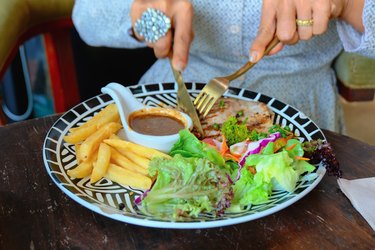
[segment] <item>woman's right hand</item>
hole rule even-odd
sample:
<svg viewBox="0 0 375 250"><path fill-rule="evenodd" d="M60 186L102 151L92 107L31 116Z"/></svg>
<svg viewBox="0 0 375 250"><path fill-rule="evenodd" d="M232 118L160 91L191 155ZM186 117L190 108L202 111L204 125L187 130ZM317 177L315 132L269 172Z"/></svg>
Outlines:
<svg viewBox="0 0 375 250"><path fill-rule="evenodd" d="M171 56L173 65L176 70L182 71L187 66L190 45L194 37L192 25L194 11L191 3L187 0L134 0L130 13L132 21L133 28L137 20L141 18L143 12L144 12L149 8L157 9L163 12L171 21L171 28L164 37L162 37L153 43L146 43L149 47L153 48L156 58L163 58ZM135 32L137 38L142 41L145 39Z"/></svg>
<svg viewBox="0 0 375 250"><path fill-rule="evenodd" d="M364 31L362 20L362 16L364 0L263 0L262 11L258 33L250 49L251 61L256 62L260 60L263 56L266 47L276 35L281 42L272 50L270 54L274 54L278 52L283 48L283 44L294 45L300 40L309 40L315 35L320 35L327 31L329 20L333 18L340 18L353 26L360 32ZM303 21L312 21L311 25L302 25L298 26L296 23L297 18Z"/></svg>

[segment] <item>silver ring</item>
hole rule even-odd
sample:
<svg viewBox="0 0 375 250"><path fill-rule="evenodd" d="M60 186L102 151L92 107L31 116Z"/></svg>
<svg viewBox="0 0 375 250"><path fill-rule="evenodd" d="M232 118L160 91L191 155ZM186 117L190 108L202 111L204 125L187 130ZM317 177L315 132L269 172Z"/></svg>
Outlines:
<svg viewBox="0 0 375 250"><path fill-rule="evenodd" d="M136 32L145 39L146 42L153 43L162 37L166 35L171 26L171 22L169 18L161 11L157 9L149 8L142 14L141 18L136 21L134 27Z"/></svg>

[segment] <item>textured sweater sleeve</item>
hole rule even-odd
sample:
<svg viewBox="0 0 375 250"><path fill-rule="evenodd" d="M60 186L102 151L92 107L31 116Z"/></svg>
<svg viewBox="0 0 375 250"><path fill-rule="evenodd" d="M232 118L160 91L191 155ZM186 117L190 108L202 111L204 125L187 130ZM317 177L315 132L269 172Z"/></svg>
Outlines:
<svg viewBox="0 0 375 250"><path fill-rule="evenodd" d="M129 33L131 26L130 10L132 2L131 0L76 0L73 10L72 17L74 25L83 41L92 46L102 46L118 48L133 48L146 47L145 43L140 42L133 38Z"/></svg>
<svg viewBox="0 0 375 250"><path fill-rule="evenodd" d="M375 58L375 0L365 0L364 8L362 16L365 32L363 33L357 31L350 25L343 21L338 21L337 25L337 29L341 40L346 51L360 54L366 56Z"/></svg>

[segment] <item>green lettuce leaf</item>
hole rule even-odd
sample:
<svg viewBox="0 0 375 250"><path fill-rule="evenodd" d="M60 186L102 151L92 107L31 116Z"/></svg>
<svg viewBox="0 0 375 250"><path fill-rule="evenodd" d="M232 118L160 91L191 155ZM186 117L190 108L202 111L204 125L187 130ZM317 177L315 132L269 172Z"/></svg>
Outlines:
<svg viewBox="0 0 375 250"><path fill-rule="evenodd" d="M274 154L274 143L270 142L261 152L260 154L254 154L247 157L244 168L250 167L255 167L256 173L251 181L247 180L247 185L251 185L251 187L246 187L241 183L246 181L241 181L242 177L242 169L241 173L241 177L239 181L235 183L235 196L234 203L238 201L236 192L242 193L240 192L246 193L250 190L254 189L254 185L257 187L261 186L262 182L266 184L272 184L272 189L281 188L289 192L293 192L301 175L307 172L310 173L316 168L306 161L294 159L296 156L301 157L305 154L304 153L302 146L299 140L295 139L289 139L284 150ZM262 193L258 198L258 200L254 198L246 200L246 202L257 202L262 199L263 195ZM245 203L242 199L241 204ZM243 193L242 196L246 196Z"/></svg>
<svg viewBox="0 0 375 250"><path fill-rule="evenodd" d="M208 160L203 158L185 158L179 154L170 159L158 157L153 158L150 163L149 174L157 177L156 181L151 189L142 201L141 210L146 213L151 214L158 217L176 219L180 217L196 217L203 212L212 212L216 214L222 213L229 206L233 195L233 191L224 171L220 168Z"/></svg>
<svg viewBox="0 0 375 250"><path fill-rule="evenodd" d="M268 198L272 191L272 186L270 182L264 181L264 174L258 174L254 175L245 167L241 169L241 177L235 184L233 189L234 193L234 197L232 203L234 205L238 205L243 206L251 204L259 204L268 200Z"/></svg>
<svg viewBox="0 0 375 250"><path fill-rule="evenodd" d="M287 149L293 146L293 147L291 150L287 150L288 154L291 158L294 158L294 156L298 156L302 157L304 155L304 151L303 149L300 141L296 139L289 139L285 147ZM296 145L294 146L292 145Z"/></svg>
<svg viewBox="0 0 375 250"><path fill-rule="evenodd" d="M246 161L245 166L255 166L257 172L256 175L260 173L263 175L263 180L268 183L271 183L273 177L282 188L289 192L293 191L300 175L295 171L291 165L293 161L289 156L286 150L278 153L269 155L257 154L259 155L250 155Z"/></svg>
<svg viewBox="0 0 375 250"><path fill-rule="evenodd" d="M221 166L225 166L225 159L221 155L216 149L211 147L207 144L201 141L197 138L189 130L185 129L179 132L180 137L178 141L174 145L171 150L169 154L172 156L179 154L185 157L205 158L217 165Z"/></svg>

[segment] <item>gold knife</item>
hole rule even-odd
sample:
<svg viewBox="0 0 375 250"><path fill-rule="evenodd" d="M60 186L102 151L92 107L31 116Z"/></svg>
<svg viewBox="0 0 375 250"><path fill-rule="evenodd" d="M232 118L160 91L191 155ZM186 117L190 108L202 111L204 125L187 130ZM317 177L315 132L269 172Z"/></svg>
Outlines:
<svg viewBox="0 0 375 250"><path fill-rule="evenodd" d="M202 127L198 115L188 92L185 84L182 78L181 72L175 70L172 64L171 59L170 61L170 65L172 69L175 80L178 85L177 96L177 106L190 116L193 122L194 127L196 128L198 133L203 137L204 135Z"/></svg>

